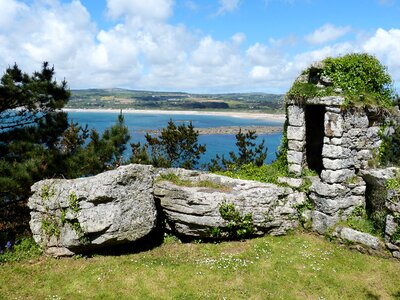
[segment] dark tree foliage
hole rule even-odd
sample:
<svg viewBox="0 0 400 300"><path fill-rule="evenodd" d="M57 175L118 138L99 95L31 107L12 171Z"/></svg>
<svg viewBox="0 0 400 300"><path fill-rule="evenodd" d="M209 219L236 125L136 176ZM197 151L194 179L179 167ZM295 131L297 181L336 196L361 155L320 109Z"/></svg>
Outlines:
<svg viewBox="0 0 400 300"><path fill-rule="evenodd" d="M50 68L47 62L44 62L40 72L34 72L32 76L22 72L16 64L12 68L8 68L0 80L0 187L0 203L23 199L28 195L32 183L43 178L48 174L51 158L56 151L56 145L60 136L68 126L67 115L63 112L59 111L69 99L70 94L65 81L59 84L54 80L54 68Z"/></svg>
<svg viewBox="0 0 400 300"><path fill-rule="evenodd" d="M93 175L116 167L123 163L122 155L126 148L126 144L129 139L129 134L122 115L119 115L117 123L101 135L93 129L91 131L75 123L68 124L67 114L59 110L69 101L70 94L65 81L59 84L54 80L54 68L50 68L48 63L44 63L40 72L34 72L32 76L24 73L16 66L7 69L0 81L0 241L5 232L22 232L26 230L29 218L26 202L30 194L30 187L34 182L47 178L72 178Z"/></svg>
<svg viewBox="0 0 400 300"><path fill-rule="evenodd" d="M257 138L255 131L249 131L246 133L242 133L241 128L238 133L235 135L236 139L236 145L238 150L238 154L232 151L229 153L230 159L226 159L223 155L221 159L217 154L215 159L212 159L209 165L209 169L212 171L225 170L234 170L239 168L244 165L248 164L252 164L259 167L263 164L267 156L267 149L264 144L265 143L264 139L258 146L255 141Z"/></svg>
<svg viewBox="0 0 400 300"><path fill-rule="evenodd" d="M16 64L12 67L8 68L0 80L0 132L8 129L30 125L37 124L49 114L63 107L69 99L70 93L67 88L67 84L65 80L59 84L53 79L54 75L54 67L50 68L48 63L44 62L40 72L34 72L31 76L22 72Z"/></svg>
<svg viewBox="0 0 400 300"><path fill-rule="evenodd" d="M130 137L128 129L124 123L124 118L121 112L116 124L110 128L105 130L103 134L99 135L97 131L93 129L89 132L88 127L82 127L77 124L72 123L64 133L59 143L59 147L60 151L57 158L56 162L58 166L62 166L62 168L58 167L60 174L67 178L72 178L84 176L94 175L104 171L116 168L124 163L123 154L126 149L126 145Z"/></svg>
<svg viewBox="0 0 400 300"><path fill-rule="evenodd" d="M161 133L157 136L153 136L149 134L145 134L146 142L143 146L139 143L135 143L131 144L133 154L131 158L131 163L151 164L157 167L180 167L188 169L193 169L198 163L201 156L206 150L205 145L198 145L198 133L194 128L190 121L189 125L182 124L178 126L170 119L166 128L162 129Z"/></svg>

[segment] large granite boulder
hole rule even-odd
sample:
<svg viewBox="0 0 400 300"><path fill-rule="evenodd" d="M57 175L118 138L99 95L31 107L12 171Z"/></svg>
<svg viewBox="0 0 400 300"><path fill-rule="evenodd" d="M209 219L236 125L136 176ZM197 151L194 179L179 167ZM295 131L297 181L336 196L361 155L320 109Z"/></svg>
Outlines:
<svg viewBox="0 0 400 300"><path fill-rule="evenodd" d="M112 171L105 172L93 177L81 178L71 180L59 179L44 180L36 183L31 187L33 194L29 200L28 205L31 210L31 218L30 225L35 241L44 248L45 252L56 256L71 255L98 247L113 245L135 241L149 234L156 226L157 213L153 195L154 171L151 166L137 165L127 165Z"/></svg>
<svg viewBox="0 0 400 300"><path fill-rule="evenodd" d="M299 226L299 216L298 207L306 202L305 193L295 192L292 188L245 180L234 179L223 176L195 171L191 171L180 169L171 169L161 171L156 180L154 191L155 198L159 201L165 215L167 225L176 235L193 238L213 238L212 229L227 226L227 221L220 216L219 208L225 204L233 204L236 210L243 216L252 213L255 234L260 235L267 233L274 235L280 235ZM179 182L169 179L175 177Z"/></svg>

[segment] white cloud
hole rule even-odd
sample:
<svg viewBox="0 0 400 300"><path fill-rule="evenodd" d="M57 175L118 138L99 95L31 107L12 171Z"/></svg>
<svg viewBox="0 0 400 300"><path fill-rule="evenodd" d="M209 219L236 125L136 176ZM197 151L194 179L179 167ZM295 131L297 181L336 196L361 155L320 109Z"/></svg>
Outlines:
<svg viewBox="0 0 400 300"><path fill-rule="evenodd" d="M381 60L383 64L387 65L389 70L393 77L396 81L400 81L400 61L399 57L400 49L400 29L395 29L385 30L381 28L376 31L374 35L367 40L365 42L362 47L365 52L371 53L375 55Z"/></svg>
<svg viewBox="0 0 400 300"><path fill-rule="evenodd" d="M366 33L352 41L323 45L315 44L312 51L302 51L297 48L296 37L290 36L279 39L269 39L268 43L256 42L246 47L246 34L239 32L224 40L218 39L213 36L190 31L183 25L170 25L167 20L172 13L173 1L162 1L158 12L148 12L141 10L139 1L107 1L113 5L113 16L118 18L110 29L97 29L85 7L77 0L63 4L56 0L46 1L46 6L42 0L28 4L14 0L0 0L0 6L6 3L9 12L6 19L0 19L3 24L0 28L0 71L16 61L27 73L39 68L42 61L48 61L54 65L59 79L66 78L72 88L106 87L125 87L135 89L168 90L178 90L199 92L260 91L286 92L297 75L313 61L357 51L365 51L376 55L389 69L395 80L400 81L400 61L397 56L400 51L400 29L379 29L371 34ZM135 10L126 8L127 2L139 4ZM10 35L10 28L14 29Z"/></svg>
<svg viewBox="0 0 400 300"><path fill-rule="evenodd" d="M219 8L216 14L217 15L221 15L235 11L239 7L241 0L218 0L219 6Z"/></svg>
<svg viewBox="0 0 400 300"><path fill-rule="evenodd" d="M17 1L11 0L0 0L0 27L4 28L10 24L12 20L16 18L20 13L22 13L28 9L28 7L23 3L21 3Z"/></svg>
<svg viewBox="0 0 400 300"><path fill-rule="evenodd" d="M174 0L107 0L107 4L108 14L113 18L118 18L123 17L144 19L145 20L163 20L168 18L172 13L172 9L174 4Z"/></svg>
<svg viewBox="0 0 400 300"><path fill-rule="evenodd" d="M351 31L351 27L350 26L342 27L337 27L331 24L326 24L321 27L317 29L312 33L306 36L305 39L308 42L312 44L321 44L334 41L339 38Z"/></svg>
<svg viewBox="0 0 400 300"><path fill-rule="evenodd" d="M239 45L243 43L246 39L246 35L243 33L237 33L232 36L232 40L235 44Z"/></svg>

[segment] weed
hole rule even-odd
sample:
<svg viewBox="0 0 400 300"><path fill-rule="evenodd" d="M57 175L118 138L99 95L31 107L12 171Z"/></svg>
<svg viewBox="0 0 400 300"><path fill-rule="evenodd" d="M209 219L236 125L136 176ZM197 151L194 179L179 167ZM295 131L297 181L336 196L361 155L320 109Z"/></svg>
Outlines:
<svg viewBox="0 0 400 300"><path fill-rule="evenodd" d="M47 216L43 218L41 223L41 227L46 236L49 238L53 236L54 236L57 238L59 238L61 233L60 226L56 217L55 216L47 215Z"/></svg>
<svg viewBox="0 0 400 300"><path fill-rule="evenodd" d="M55 192L53 188L52 188L48 185L43 185L41 189L41 197L43 202L48 201L51 197L55 195Z"/></svg>
<svg viewBox="0 0 400 300"><path fill-rule="evenodd" d="M353 229L359 231L375 235L381 236L383 233L378 230L377 229L374 225L373 221L369 218L365 209L363 206L357 206L343 224Z"/></svg>
<svg viewBox="0 0 400 300"><path fill-rule="evenodd" d="M10 243L8 247L7 246L5 251L0 251L0 263L13 262L30 259L36 258L42 253L39 247L32 238L23 238L19 241L16 241L14 245Z"/></svg>
<svg viewBox="0 0 400 300"><path fill-rule="evenodd" d="M251 213L249 213L243 216L236 209L233 203L229 203L223 202L219 208L219 212L221 216L224 220L228 222L225 227L217 228L212 228L211 231L214 237L225 237L231 239L241 239L249 237L254 233L253 217Z"/></svg>

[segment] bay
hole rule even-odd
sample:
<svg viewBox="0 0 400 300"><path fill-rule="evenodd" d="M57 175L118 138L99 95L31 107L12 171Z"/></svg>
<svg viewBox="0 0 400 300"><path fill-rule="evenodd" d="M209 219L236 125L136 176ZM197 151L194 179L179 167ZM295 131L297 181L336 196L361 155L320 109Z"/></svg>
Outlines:
<svg viewBox="0 0 400 300"><path fill-rule="evenodd" d="M237 117L193 114L164 114L132 113L125 113L124 116L125 123L129 130L131 137L130 142L145 142L144 135L144 131L149 130L159 130L166 127L169 120L172 119L177 125L183 123L188 125L190 121L195 128L205 128L227 126L276 126L283 127L282 122L269 120L238 118ZM221 134L217 135L199 135L199 143L206 145L207 151L199 163L203 164L208 162L217 155L228 157L230 151L237 151L235 135L231 134ZM114 125L118 116L118 112L82 111L68 111L69 120L83 125L87 124L89 128L94 128L100 133ZM276 158L276 152L279 146L282 136L281 132L272 134L260 134L257 139L257 143L261 143L264 138L265 144L268 149L268 153L266 163L269 163ZM129 146L126 154L127 158L131 152Z"/></svg>

